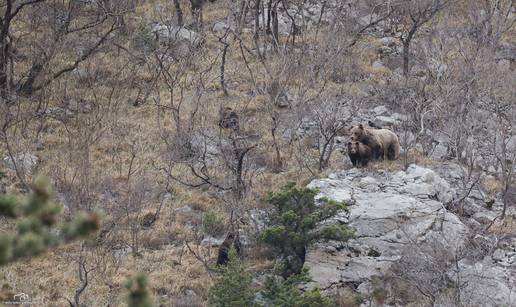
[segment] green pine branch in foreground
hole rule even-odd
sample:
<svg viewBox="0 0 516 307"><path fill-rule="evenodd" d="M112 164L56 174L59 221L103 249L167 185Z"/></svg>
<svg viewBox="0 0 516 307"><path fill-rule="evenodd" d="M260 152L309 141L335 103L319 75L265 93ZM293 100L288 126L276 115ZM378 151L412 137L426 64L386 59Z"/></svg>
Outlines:
<svg viewBox="0 0 516 307"><path fill-rule="evenodd" d="M0 234L0 266L15 261L20 258L33 256L76 239L86 237L99 229L100 223L100 217L99 213L80 214L71 222L65 223L59 226L56 225L58 217L62 209L62 206L52 201L52 191L48 179L39 176L35 181L32 192L27 197L18 197L6 195L0 197L0 216L19 219L15 233Z"/></svg>
<svg viewBox="0 0 516 307"><path fill-rule="evenodd" d="M52 201L52 190L47 178L38 177L35 182L31 194L25 197L17 197L9 195L0 196L0 216L19 219L16 226L16 233L0 234L0 266L15 261L20 258L34 256L47 250L80 238L87 237L99 229L100 225L100 213L79 214L72 222L57 225L58 216L61 212L62 206ZM145 275L140 274L128 280L126 286L129 291L127 299L128 307L153 307L151 296L147 288L147 280Z"/></svg>
<svg viewBox="0 0 516 307"><path fill-rule="evenodd" d="M129 291L129 294L127 298L128 307L152 307L154 306L150 292L147 288L148 284L146 276L140 273L133 277L128 280L125 286Z"/></svg>

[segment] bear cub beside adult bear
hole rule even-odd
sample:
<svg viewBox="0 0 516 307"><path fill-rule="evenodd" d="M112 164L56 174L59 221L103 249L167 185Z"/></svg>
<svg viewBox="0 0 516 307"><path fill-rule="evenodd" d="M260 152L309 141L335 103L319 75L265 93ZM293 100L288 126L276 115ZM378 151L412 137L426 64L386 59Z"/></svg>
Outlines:
<svg viewBox="0 0 516 307"><path fill-rule="evenodd" d="M370 147L357 141L349 141L348 144L348 155L354 167L355 166L367 166L368 162L371 160L372 156L372 151Z"/></svg>
<svg viewBox="0 0 516 307"><path fill-rule="evenodd" d="M387 159L391 160L395 160L399 157L400 145L397 135L388 129L365 128L361 123L358 127L351 128L351 136L352 140L360 142L367 146L371 147L373 158L383 160Z"/></svg>

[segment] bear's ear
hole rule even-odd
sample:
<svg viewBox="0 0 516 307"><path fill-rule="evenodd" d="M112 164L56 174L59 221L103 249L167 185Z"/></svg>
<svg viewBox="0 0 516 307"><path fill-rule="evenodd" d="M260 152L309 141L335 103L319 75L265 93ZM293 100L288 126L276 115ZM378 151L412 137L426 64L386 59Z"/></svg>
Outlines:
<svg viewBox="0 0 516 307"><path fill-rule="evenodd" d="M363 130L364 128L362 124L359 124L359 128Z"/></svg>
<svg viewBox="0 0 516 307"><path fill-rule="evenodd" d="M352 142L350 141L346 144L349 146L353 145L352 144Z"/></svg>
<svg viewBox="0 0 516 307"><path fill-rule="evenodd" d="M355 141L355 145L359 145L359 142L357 141Z"/></svg>

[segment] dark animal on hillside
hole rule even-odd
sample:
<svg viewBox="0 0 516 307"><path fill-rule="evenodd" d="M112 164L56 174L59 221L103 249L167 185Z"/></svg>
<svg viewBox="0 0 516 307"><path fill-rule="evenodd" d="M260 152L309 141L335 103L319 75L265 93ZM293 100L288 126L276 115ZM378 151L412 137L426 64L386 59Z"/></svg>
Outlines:
<svg viewBox="0 0 516 307"><path fill-rule="evenodd" d="M348 155L354 167L355 166L367 166L368 162L372 159L372 151L370 147L357 141L351 141L349 142L348 143Z"/></svg>
<svg viewBox="0 0 516 307"><path fill-rule="evenodd" d="M192 15L194 20L194 25L197 27L202 27L203 21L203 7L206 0L190 0L191 8ZM216 0L209 0L209 2L213 2Z"/></svg>
<svg viewBox="0 0 516 307"><path fill-rule="evenodd" d="M233 108L228 107L224 107L226 108L221 109L220 113L219 126L222 128L235 130L233 131L238 132L240 128L239 125L239 118L236 112L231 109Z"/></svg>
<svg viewBox="0 0 516 307"><path fill-rule="evenodd" d="M229 260L229 251L232 245L234 247L238 255L242 254L241 253L241 244L238 235L236 236L232 233L230 232L226 237L226 238L222 244L219 248L218 253L217 265L226 265Z"/></svg>

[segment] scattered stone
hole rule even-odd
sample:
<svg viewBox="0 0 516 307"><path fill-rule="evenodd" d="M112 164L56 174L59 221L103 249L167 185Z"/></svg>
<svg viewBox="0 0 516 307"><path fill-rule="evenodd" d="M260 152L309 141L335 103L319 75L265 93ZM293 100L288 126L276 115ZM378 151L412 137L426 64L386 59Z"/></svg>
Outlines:
<svg viewBox="0 0 516 307"><path fill-rule="evenodd" d="M388 112L388 108L386 106L382 105L375 107L372 111L378 116L382 115Z"/></svg>
<svg viewBox="0 0 516 307"><path fill-rule="evenodd" d="M391 117L395 120L401 122L406 121L410 118L408 116L403 114L397 113L392 113Z"/></svg>
<svg viewBox="0 0 516 307"><path fill-rule="evenodd" d="M132 251L131 247L127 247L129 246L125 247L115 248L112 249L113 255L116 258L124 258L130 254L132 253Z"/></svg>
<svg viewBox="0 0 516 307"><path fill-rule="evenodd" d="M265 210L257 209L252 209L250 210L249 211L249 217L252 223L256 228L258 230L263 230L267 224L267 223L269 219L268 214Z"/></svg>
<svg viewBox="0 0 516 307"><path fill-rule="evenodd" d="M372 68L377 69L381 69L385 68L385 67L381 60L376 60L374 63L373 61Z"/></svg>
<svg viewBox="0 0 516 307"><path fill-rule="evenodd" d="M196 292L190 289L186 289L184 292L186 296L197 296Z"/></svg>
<svg viewBox="0 0 516 307"><path fill-rule="evenodd" d="M448 155L448 147L440 143L436 145L430 154L430 157L435 160L445 160Z"/></svg>
<svg viewBox="0 0 516 307"><path fill-rule="evenodd" d="M15 154L12 158L8 155L4 156L3 160L7 168L15 170L17 166L18 170L29 176L33 175L33 174L37 167L40 161L38 157L30 153L23 153L21 154Z"/></svg>
<svg viewBox="0 0 516 307"><path fill-rule="evenodd" d="M35 115L42 117L48 117L62 122L66 122L68 120L73 117L74 113L70 110L66 108L58 107L49 107L44 110L44 111L37 114Z"/></svg>
<svg viewBox="0 0 516 307"><path fill-rule="evenodd" d="M499 264L500 265L506 267L508 267L516 265L516 251L512 250L502 249L499 249L495 250L492 256L493 260Z"/></svg>
<svg viewBox="0 0 516 307"><path fill-rule="evenodd" d="M197 32L187 29L183 27L179 27L171 25L165 25L158 23L154 23L156 24L151 25L151 33L154 33L160 41L185 41L189 42L192 46L197 47L201 45L204 41L202 37Z"/></svg>
<svg viewBox="0 0 516 307"><path fill-rule="evenodd" d="M480 223L483 224L488 224L495 220L495 219L500 215L496 213L491 211L484 210L476 213L471 217Z"/></svg>
<svg viewBox="0 0 516 307"><path fill-rule="evenodd" d="M219 239L214 237L208 236L201 241L201 246L212 247L219 247L224 242L224 238Z"/></svg>
<svg viewBox="0 0 516 307"><path fill-rule="evenodd" d="M492 257L485 257L482 261L478 262L472 263L467 260L461 260L458 264L461 283L461 301L464 306L512 306L516 299L516 295L512 287L516 284L516 277L514 274L514 267L512 269L497 265L493 265ZM455 306L447 295L444 290L437 298L434 306ZM455 268L449 272L449 280L457 280L457 271Z"/></svg>
<svg viewBox="0 0 516 307"><path fill-rule="evenodd" d="M399 123L398 122L398 121L393 118L389 116L376 116L374 120L375 125L382 127L393 126Z"/></svg>
<svg viewBox="0 0 516 307"><path fill-rule="evenodd" d="M393 37L384 37L380 40L383 46L391 47L396 46L396 44L397 40Z"/></svg>
<svg viewBox="0 0 516 307"><path fill-rule="evenodd" d="M201 223L202 217L202 212L193 209L189 206L185 206L178 208L174 209L174 212L176 216L177 217L185 222L190 225L194 224L196 225Z"/></svg>
<svg viewBox="0 0 516 307"><path fill-rule="evenodd" d="M213 24L212 29L213 32L222 33L226 32L227 30L231 28L226 22L222 21L218 21Z"/></svg>

